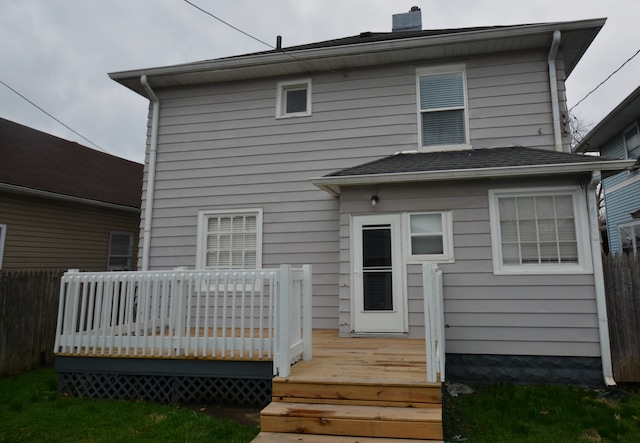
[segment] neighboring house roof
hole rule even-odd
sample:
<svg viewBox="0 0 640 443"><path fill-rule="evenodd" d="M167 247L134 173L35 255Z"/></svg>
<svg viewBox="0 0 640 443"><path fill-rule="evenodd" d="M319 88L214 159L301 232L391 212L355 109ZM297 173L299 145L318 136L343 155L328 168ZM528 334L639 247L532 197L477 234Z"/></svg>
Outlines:
<svg viewBox="0 0 640 443"><path fill-rule="evenodd" d="M350 37L237 56L170 66L111 73L111 78L141 95L148 96L141 84L141 76L147 76L150 86L154 88L174 87L280 76L291 76L310 72L327 70L348 75L348 70L370 66L432 60L450 57L467 57L483 54L550 48L554 31L560 31L565 73L568 77L605 22L605 18L581 21L469 28L383 33L366 32Z"/></svg>
<svg viewBox="0 0 640 443"><path fill-rule="evenodd" d="M640 117L640 87L639 87L628 96L614 109L597 124L580 142L574 149L577 152L599 152L600 148L605 144L613 137L625 130L629 125Z"/></svg>
<svg viewBox="0 0 640 443"><path fill-rule="evenodd" d="M632 165L634 161L605 159L601 157L587 156L554 151L522 147L505 147L501 148L474 149L453 151L400 153L370 162L331 173L322 177L311 179L314 184L337 196L340 186L349 185L408 182L493 177L491 178L576 173L584 173L594 171L618 171Z"/></svg>
<svg viewBox="0 0 640 443"><path fill-rule="evenodd" d="M47 134L5 119L0 118L0 189L77 199L92 202L140 209L144 165L91 149L76 143Z"/></svg>

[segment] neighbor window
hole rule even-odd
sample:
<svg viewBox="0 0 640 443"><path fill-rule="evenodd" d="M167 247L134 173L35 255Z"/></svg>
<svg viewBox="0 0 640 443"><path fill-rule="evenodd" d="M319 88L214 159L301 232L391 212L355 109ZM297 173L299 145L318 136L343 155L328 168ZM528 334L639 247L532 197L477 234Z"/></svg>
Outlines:
<svg viewBox="0 0 640 443"><path fill-rule="evenodd" d="M109 250L108 265L108 270L113 271L127 271L133 269L133 255L134 233L128 232L112 231L110 234Z"/></svg>
<svg viewBox="0 0 640 443"><path fill-rule="evenodd" d="M277 86L276 118L288 117L305 116L311 115L311 79L306 79L295 81L279 82Z"/></svg>
<svg viewBox="0 0 640 443"><path fill-rule="evenodd" d="M450 212L436 212L434 213L413 213L407 214L409 240L408 251L410 252L409 260L424 261L447 262L453 262L452 227L452 218Z"/></svg>
<svg viewBox="0 0 640 443"><path fill-rule="evenodd" d="M2 269L4 250L6 234L7 226L6 224L0 224L0 269Z"/></svg>
<svg viewBox="0 0 640 443"><path fill-rule="evenodd" d="M198 243L197 265L198 269L256 269L261 268L261 238L262 212L258 209L250 210L214 211L201 211L199 218Z"/></svg>
<svg viewBox="0 0 640 443"><path fill-rule="evenodd" d="M582 223L588 218L578 191L568 190L530 191L490 191L490 202L494 272L499 273L567 273L588 272L592 269L585 251L588 247L588 243L583 237Z"/></svg>
<svg viewBox="0 0 640 443"><path fill-rule="evenodd" d="M418 82L419 128L421 136L421 146L426 147L452 145L468 145L465 75L463 70L457 69L456 70L435 72L431 71L418 71Z"/></svg>
<svg viewBox="0 0 640 443"><path fill-rule="evenodd" d="M638 131L638 126L634 125L633 127L624 133L624 142L628 160L629 159L638 159L640 156L640 137Z"/></svg>
<svg viewBox="0 0 640 443"><path fill-rule="evenodd" d="M619 238L622 251L629 253L640 254L640 220L636 220L636 221L619 225L618 228Z"/></svg>

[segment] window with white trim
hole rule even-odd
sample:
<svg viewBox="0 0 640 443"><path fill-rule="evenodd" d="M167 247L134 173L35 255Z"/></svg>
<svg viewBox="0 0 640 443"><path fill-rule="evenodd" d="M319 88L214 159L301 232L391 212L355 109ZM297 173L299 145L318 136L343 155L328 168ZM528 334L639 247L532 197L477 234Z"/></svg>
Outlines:
<svg viewBox="0 0 640 443"><path fill-rule="evenodd" d="M633 127L626 131L623 138L626 152L628 159L638 159L640 156L640 136L637 124L634 124Z"/></svg>
<svg viewBox="0 0 640 443"><path fill-rule="evenodd" d="M133 270L133 255L134 233L130 232L115 231L111 231L109 245L108 268L109 271L124 271Z"/></svg>
<svg viewBox="0 0 640 443"><path fill-rule="evenodd" d="M448 70L418 70L418 92L419 129L422 147L468 145L468 125L465 70L459 67Z"/></svg>
<svg viewBox="0 0 640 443"><path fill-rule="evenodd" d="M450 212L427 212L423 213L408 213L406 220L407 224L409 260L422 261L445 262L453 262L452 216Z"/></svg>
<svg viewBox="0 0 640 443"><path fill-rule="evenodd" d="M197 269L258 269L262 267L262 212L259 208L249 210L209 211L201 211L199 215L197 265Z"/></svg>
<svg viewBox="0 0 640 443"><path fill-rule="evenodd" d="M278 82L277 87L276 118L281 118L307 116L311 115L311 79L305 79L292 81Z"/></svg>
<svg viewBox="0 0 640 443"><path fill-rule="evenodd" d="M489 195L494 273L587 273L592 271L591 261L588 255L589 248L586 225L587 215L585 204L580 192L571 187L562 189L538 190L489 191Z"/></svg>
<svg viewBox="0 0 640 443"><path fill-rule="evenodd" d="M0 224L0 269L2 269L5 241L6 237L7 225L5 224Z"/></svg>
<svg viewBox="0 0 640 443"><path fill-rule="evenodd" d="M622 251L627 253L640 254L640 220L635 221L618 225L619 239Z"/></svg>

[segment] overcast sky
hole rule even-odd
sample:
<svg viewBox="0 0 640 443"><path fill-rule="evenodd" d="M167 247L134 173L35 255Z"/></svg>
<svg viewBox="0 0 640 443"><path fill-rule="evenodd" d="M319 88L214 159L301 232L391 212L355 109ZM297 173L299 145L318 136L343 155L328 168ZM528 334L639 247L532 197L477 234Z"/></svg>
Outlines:
<svg viewBox="0 0 640 443"><path fill-rule="evenodd" d="M148 101L109 79L108 72L162 66L261 51L267 47L213 19L182 0L0 0L0 80L111 154L140 162L144 161L145 138ZM635 0L272 0L191 0L195 4L259 39L274 45L278 34L283 36L283 47L353 35L364 31L387 32L391 30L392 14L408 11L414 4L422 9L423 29L432 29L580 20L607 17L607 23L567 81L567 94L570 108L640 49L640 2ZM583 122L595 124L640 84L640 54L573 111ZM0 83L0 117L91 147L90 143L70 131Z"/></svg>

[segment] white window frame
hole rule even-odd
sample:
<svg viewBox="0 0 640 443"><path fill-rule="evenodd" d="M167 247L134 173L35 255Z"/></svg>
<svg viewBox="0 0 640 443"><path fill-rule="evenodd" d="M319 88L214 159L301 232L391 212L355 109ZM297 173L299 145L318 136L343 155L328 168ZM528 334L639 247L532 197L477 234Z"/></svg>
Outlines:
<svg viewBox="0 0 640 443"><path fill-rule="evenodd" d="M455 262L454 256L453 235L453 219L451 211L426 211L422 212L413 212L404 214L404 248L407 253L406 261L408 264L429 263L451 263ZM413 254L412 249L412 244L411 240L414 235L419 236L419 234L411 233L411 216L416 215L437 215L441 215L442 232L441 232L443 243L443 254Z"/></svg>
<svg viewBox="0 0 640 443"><path fill-rule="evenodd" d="M435 67L430 67L420 68L416 70L416 95L417 115L418 137L418 149L424 151L443 151L450 150L471 149L470 141L469 120L469 112L467 86L466 67L463 63L458 65L450 65ZM446 74L448 73L462 73L463 83L464 107L456 107L427 110L421 110L420 93L420 77L427 75ZM464 125L465 139L464 143L459 144L423 145L423 134L422 113L445 111L455 109L463 109L464 113Z"/></svg>
<svg viewBox="0 0 640 443"><path fill-rule="evenodd" d="M591 274L593 270L590 244L588 234L588 213L586 205L586 197L579 187L555 187L551 188L494 189L489 191L489 202L491 237L492 247L493 273L497 275L508 274L535 274L539 275L552 274ZM517 265L503 264L500 222L498 199L504 197L508 198L517 197L548 196L553 195L568 195L572 197L578 257L578 263L523 264Z"/></svg>
<svg viewBox="0 0 640 443"><path fill-rule="evenodd" d="M640 233L640 220L632 220L634 221L619 224L617 227L618 229L618 238L620 246L620 250L624 253L621 231L621 229L632 227L634 228L634 233L636 230ZM639 246L637 242L635 235L632 239L633 247L632 253L636 254L640 254L639 250Z"/></svg>
<svg viewBox="0 0 640 443"><path fill-rule="evenodd" d="M310 116L312 113L312 85L311 78L278 82L277 85L276 113L276 118L286 118ZM287 104L287 92L298 90L302 90L306 88L306 97L307 103L306 111L289 113L286 112Z"/></svg>
<svg viewBox="0 0 640 443"><path fill-rule="evenodd" d="M263 212L262 208L242 208L238 209L210 210L203 210L199 211L198 218L197 243L196 252L196 269L202 270L206 269L206 250L207 232L208 218L214 216L231 216L236 215L241 216L252 215L256 215L256 269L262 269L262 228ZM229 268L224 268L223 270L229 270Z"/></svg>
<svg viewBox="0 0 640 443"><path fill-rule="evenodd" d="M0 269L2 269L4 252L6 236L7 229L7 225L5 224L0 224Z"/></svg>
<svg viewBox="0 0 640 443"><path fill-rule="evenodd" d="M119 267L111 267L111 257L127 257L130 261L130 265L129 270L133 270L134 258L134 245L135 235L133 232L125 231L110 231L109 238L109 250L107 264L107 269L110 271L119 271L123 270ZM114 235L128 236L130 240L129 245L129 251L128 255L114 254L112 250L112 239Z"/></svg>
<svg viewBox="0 0 640 443"><path fill-rule="evenodd" d="M639 137L640 137L640 131L637 123L634 123L634 124L626 128L623 132L622 137L625 153L626 158L630 160L634 160L640 157L640 153L638 157L631 157L629 152L629 148L627 145L627 140L626 135L630 132L634 130L635 130Z"/></svg>

